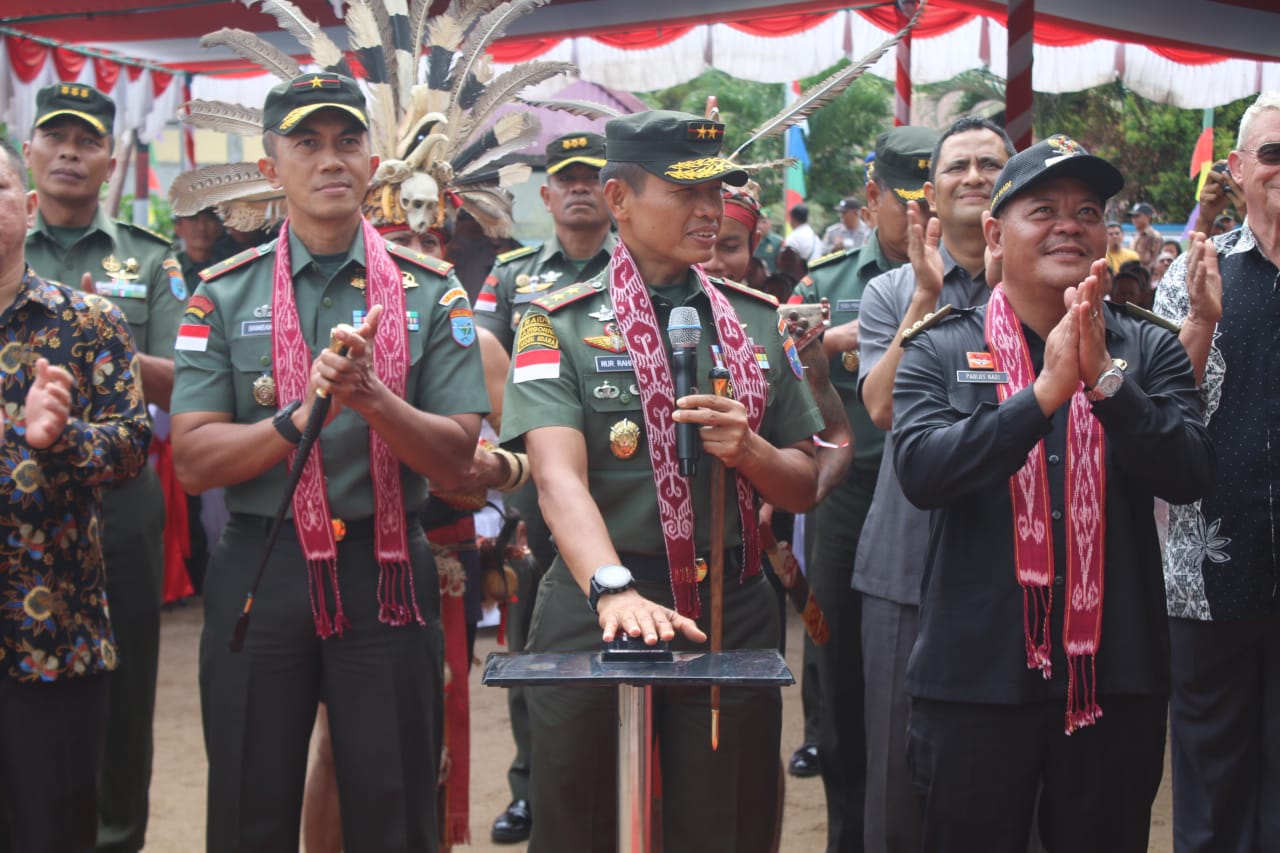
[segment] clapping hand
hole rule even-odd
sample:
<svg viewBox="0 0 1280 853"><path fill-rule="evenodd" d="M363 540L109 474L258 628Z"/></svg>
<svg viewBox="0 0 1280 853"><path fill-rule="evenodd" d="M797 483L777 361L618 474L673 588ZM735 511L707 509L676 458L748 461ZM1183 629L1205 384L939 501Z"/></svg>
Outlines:
<svg viewBox="0 0 1280 853"><path fill-rule="evenodd" d="M70 412L72 378L69 372L62 368L53 366L44 358L39 358L35 365L35 380L28 390L25 402L26 438L27 444L36 449L45 449L53 445L61 436L66 426Z"/></svg>

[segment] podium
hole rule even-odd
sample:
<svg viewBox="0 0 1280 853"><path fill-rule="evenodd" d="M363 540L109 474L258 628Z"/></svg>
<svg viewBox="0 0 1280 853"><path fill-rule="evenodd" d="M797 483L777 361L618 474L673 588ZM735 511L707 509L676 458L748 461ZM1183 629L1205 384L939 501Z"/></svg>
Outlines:
<svg viewBox="0 0 1280 853"><path fill-rule="evenodd" d="M774 649L752 649L711 652L663 652L637 648L638 642L632 641L630 651L514 654L490 653L481 680L483 685L504 687L527 686L586 685L618 689L618 752L617 801L618 853L650 853L652 766L652 688L701 686L742 687L784 686L796 683L782 656Z"/></svg>

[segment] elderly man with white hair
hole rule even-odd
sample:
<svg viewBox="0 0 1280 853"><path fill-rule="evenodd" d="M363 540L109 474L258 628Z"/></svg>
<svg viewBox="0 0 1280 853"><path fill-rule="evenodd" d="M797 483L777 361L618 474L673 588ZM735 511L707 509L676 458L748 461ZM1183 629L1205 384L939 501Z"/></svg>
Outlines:
<svg viewBox="0 0 1280 853"><path fill-rule="evenodd" d="M1175 850L1179 853L1214 850L1252 851L1280 850L1280 651L1280 547L1274 535L1280 515L1274 496L1280 461L1273 451L1280 426L1280 380L1276 380L1277 330L1280 326L1280 191L1280 91L1262 93L1241 119L1237 146L1228 159L1229 170L1247 202L1248 215L1241 228L1211 239L1195 234L1189 251L1172 263L1160 282L1155 311L1181 325L1181 338L1200 382L1204 418L1217 448L1218 466L1213 488L1200 502L1171 508L1165 570L1170 626L1173 686L1170 708Z"/></svg>

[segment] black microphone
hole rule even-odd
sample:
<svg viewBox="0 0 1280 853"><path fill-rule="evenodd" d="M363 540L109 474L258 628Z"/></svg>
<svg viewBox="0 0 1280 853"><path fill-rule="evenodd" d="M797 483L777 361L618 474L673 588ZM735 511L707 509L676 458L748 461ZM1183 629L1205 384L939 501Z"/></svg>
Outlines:
<svg viewBox="0 0 1280 853"><path fill-rule="evenodd" d="M700 320L696 308L685 306L672 308L668 324L668 334L672 349L672 370L676 399L698 393L696 382L697 348L701 333ZM690 423L676 423L677 454L681 476L692 477L696 474L700 445L697 425Z"/></svg>

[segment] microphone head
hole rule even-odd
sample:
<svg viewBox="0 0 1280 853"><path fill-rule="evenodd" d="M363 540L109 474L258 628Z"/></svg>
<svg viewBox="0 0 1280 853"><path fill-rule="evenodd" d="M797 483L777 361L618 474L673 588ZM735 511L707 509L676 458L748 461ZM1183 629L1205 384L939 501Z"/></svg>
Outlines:
<svg viewBox="0 0 1280 853"><path fill-rule="evenodd" d="M701 332L700 319L696 308L688 306L680 306L672 309L668 323L668 332L669 340L673 348L685 348L696 347L699 343Z"/></svg>

